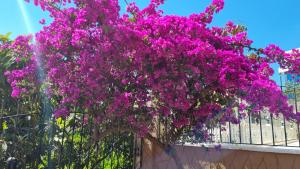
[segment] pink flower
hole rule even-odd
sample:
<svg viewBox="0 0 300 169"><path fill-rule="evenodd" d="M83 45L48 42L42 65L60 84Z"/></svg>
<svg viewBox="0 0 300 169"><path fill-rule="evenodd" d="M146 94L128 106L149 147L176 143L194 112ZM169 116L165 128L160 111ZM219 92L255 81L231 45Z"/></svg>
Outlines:
<svg viewBox="0 0 300 169"><path fill-rule="evenodd" d="M246 105L242 103L239 105L240 112L241 111L242 111L246 109Z"/></svg>
<svg viewBox="0 0 300 169"><path fill-rule="evenodd" d="M42 19L38 22L43 25L44 25L46 21L44 20L46 19Z"/></svg>
<svg viewBox="0 0 300 169"><path fill-rule="evenodd" d="M69 110L68 112L67 108L59 108L61 109L56 109L54 112L54 117L57 118L61 117L64 118L68 116L69 114Z"/></svg>
<svg viewBox="0 0 300 169"><path fill-rule="evenodd" d="M21 58L18 57L14 60L18 63L21 61Z"/></svg>
<svg viewBox="0 0 300 169"><path fill-rule="evenodd" d="M13 88L13 90L11 96L17 98L19 98L21 94L21 89L17 87Z"/></svg>

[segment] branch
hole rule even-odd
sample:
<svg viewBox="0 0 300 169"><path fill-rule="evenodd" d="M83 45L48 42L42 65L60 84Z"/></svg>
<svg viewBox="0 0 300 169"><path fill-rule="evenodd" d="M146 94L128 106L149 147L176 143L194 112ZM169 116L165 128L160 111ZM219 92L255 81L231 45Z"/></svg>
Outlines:
<svg viewBox="0 0 300 169"><path fill-rule="evenodd" d="M126 5L128 5L130 4L126 1L128 0L124 0L124 3L125 1Z"/></svg>

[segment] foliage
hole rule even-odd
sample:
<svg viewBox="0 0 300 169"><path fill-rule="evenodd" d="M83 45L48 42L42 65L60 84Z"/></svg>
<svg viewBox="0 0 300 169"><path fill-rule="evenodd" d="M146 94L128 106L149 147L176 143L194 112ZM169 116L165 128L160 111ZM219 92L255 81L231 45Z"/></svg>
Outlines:
<svg viewBox="0 0 300 169"><path fill-rule="evenodd" d="M4 71L5 71L10 68L13 60L13 58L8 55L9 50L6 48L10 43L9 37L10 33L9 33L5 35L0 35L0 71L0 89L1 95L10 95L10 91L11 92L9 84L8 84L4 75Z"/></svg>
<svg viewBox="0 0 300 169"><path fill-rule="evenodd" d="M73 113L68 118L64 118L53 119L47 115L47 110L52 110L48 100L39 92L43 88L38 85L34 92L28 92L20 98L14 98L12 92L11 87L3 73L17 69L23 69L26 60L18 56L24 56L23 49L17 48L21 51L12 50L9 46L16 44L15 41L11 41L8 35L0 35L0 42L1 46L0 53L0 90L0 114L0 168L7 168L7 159L12 158L17 160L17 168L52 168L64 167L75 168L98 168L101 166L112 168L130 168L133 164L132 150L128 150L134 145L129 141L133 140L132 134L125 134L120 136L106 137L107 141L97 142L92 140L90 123L84 121L82 114ZM55 104L55 100L49 101ZM104 153L105 151L111 154ZM26 85L30 84L26 82Z"/></svg>
<svg viewBox="0 0 300 169"><path fill-rule="evenodd" d="M14 42L9 39L10 33L5 34L7 35L0 35L0 107L1 117L0 122L1 126L0 129L1 151L0 162L0 166L6 166L6 160L13 155L15 158L22 159L19 163L23 163L26 159L23 157L32 158L32 152L35 148L35 144L37 143L37 137L34 138L29 136L33 135L37 135L37 131L30 130L37 125L36 115L31 115L38 112L38 102L36 102L29 107L27 103L34 100L29 100L35 97L34 95L25 97L19 100L11 97L11 88L4 75L4 72L13 70L23 68L21 64L15 63L16 57L10 48L7 48ZM28 113L28 116L12 117L17 114L21 114L23 111Z"/></svg>
<svg viewBox="0 0 300 169"><path fill-rule="evenodd" d="M167 138L165 143L174 143L186 133L192 136L201 133L201 139L208 137L203 133L217 121L226 121L239 122L239 117L234 113L234 109L238 107L242 113L247 110L254 114L266 108L275 115L283 114L286 119L292 120L296 117L279 87L269 78L273 73L269 63L277 62L284 68L288 68L293 73L300 73L299 51L295 50L289 55L275 45L271 45L263 49L255 49L251 47L252 41L248 39L246 29L229 21L224 27L210 27L214 14L222 11L224 4L223 0L214 0L201 14L192 14L186 17L165 15L158 8L165 0L152 0L146 8L140 9L133 3L128 4L127 14L119 15L120 8L117 0L72 0L73 5L68 5L71 0L35 0L34 3L50 13L54 21L35 35L36 43L30 43L31 37L19 36L11 45L4 47L14 51L26 66L5 73L13 89L12 95L18 98L42 91L50 98L55 109L54 116L66 118L77 109L88 118L92 118L95 127L94 134L99 137L104 136L108 133L132 131L146 137L154 128L156 118L161 118L168 126L165 134ZM96 131L105 126L110 126L104 130Z"/></svg>

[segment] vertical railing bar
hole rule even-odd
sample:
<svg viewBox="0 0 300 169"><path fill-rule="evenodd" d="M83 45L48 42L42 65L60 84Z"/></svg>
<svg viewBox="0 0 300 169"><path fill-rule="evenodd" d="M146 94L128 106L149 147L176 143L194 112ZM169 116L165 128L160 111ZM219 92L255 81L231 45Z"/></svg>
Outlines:
<svg viewBox="0 0 300 169"><path fill-rule="evenodd" d="M137 168L136 167L136 162L137 158L136 160L137 156L136 152L137 146L137 137L138 136L134 135L134 138L133 143L134 141L133 146L133 153L134 161L134 165L133 169Z"/></svg>
<svg viewBox="0 0 300 169"><path fill-rule="evenodd" d="M131 137L132 136L131 133L121 133L123 134L118 133L118 140L121 140L120 145L119 143L117 154L116 152L117 165L116 167L117 169L122 167L122 165L124 166L131 166L132 168L133 160L132 162L133 158L131 155ZM123 158L125 162L123 164L121 163L120 162L120 153L121 155L122 158L122 154L121 153L123 153ZM126 155L125 153L126 151ZM121 166L119 165L121 164ZM130 167L126 167L128 168Z"/></svg>
<svg viewBox="0 0 300 169"><path fill-rule="evenodd" d="M18 117L19 113L19 108L20 110L19 103L19 99L17 102L17 113L15 125L16 130L18 131L18 127L19 125L18 126L19 120L19 115Z"/></svg>
<svg viewBox="0 0 300 169"><path fill-rule="evenodd" d="M272 113L270 114L271 122L272 135L273 147L275 144L275 138L274 131L273 118L273 114Z"/></svg>
<svg viewBox="0 0 300 169"><path fill-rule="evenodd" d="M248 116L249 126L249 140L251 145L252 143L252 130L251 127L252 129L251 124L251 114L252 113L248 112Z"/></svg>
<svg viewBox="0 0 300 169"><path fill-rule="evenodd" d="M241 116L239 106L237 110L238 112L238 117L239 121L238 125L239 129L239 143L241 144L242 143L242 139L241 128L241 123L240 125L241 121ZM238 102L240 103L240 99Z"/></svg>
<svg viewBox="0 0 300 169"><path fill-rule="evenodd" d="M157 139L160 140L160 116L158 116L157 119L157 132L156 130Z"/></svg>
<svg viewBox="0 0 300 169"><path fill-rule="evenodd" d="M262 124L262 120L261 111L259 111L259 115L260 125L260 134L261 144L263 145L264 144L263 141L263 137Z"/></svg>
<svg viewBox="0 0 300 169"><path fill-rule="evenodd" d="M53 135L54 125L53 127L54 121L54 117L52 117L52 109L49 101L48 98L42 95L43 108L44 120L46 121L49 128L48 130L48 134L49 142L48 140L47 158L48 162L47 163L47 168L51 169L53 168L52 153Z"/></svg>
<svg viewBox="0 0 300 169"><path fill-rule="evenodd" d="M123 139L122 140L122 144L124 149L125 147L125 143L124 145L125 141L123 138L123 136L121 136L119 130L117 135L118 139L117 140ZM119 161L120 159L119 152L118 150L116 154L117 162L117 166L115 167L119 168ZM119 150L123 147L119 146L118 149ZM122 151L124 151L123 149Z"/></svg>
<svg viewBox="0 0 300 169"><path fill-rule="evenodd" d="M2 95L1 96L1 111L0 109L1 113L0 117L4 116L4 99ZM3 124L2 118L0 121L1 124ZM3 118L3 120L4 120L4 119Z"/></svg>
<svg viewBox="0 0 300 169"><path fill-rule="evenodd" d="M115 151L111 151L110 156L110 169L113 169L113 153L111 153ZM115 149L115 136L114 133L110 139L112 140L113 145L112 149Z"/></svg>
<svg viewBox="0 0 300 169"><path fill-rule="evenodd" d="M33 104L31 103L36 103L36 97L34 96L30 97L29 96L29 101L30 105L29 108L32 113L33 108ZM37 160L34 158L33 158L31 166L32 168L36 168L36 166ZM37 152L35 150L39 149L38 148L38 146L37 144L34 148L34 150L35 148L34 152L31 153L36 155ZM36 123L32 123L32 126L30 127L34 128L36 127L36 125L35 127ZM31 138L31 134L32 134L34 133L29 133L29 138ZM39 117L38 115L37 117Z"/></svg>
<svg viewBox="0 0 300 169"><path fill-rule="evenodd" d="M141 143L140 150L140 154L139 152L140 156L140 168L142 168L143 160L143 139L141 137L140 141Z"/></svg>
<svg viewBox="0 0 300 169"><path fill-rule="evenodd" d="M283 117L284 129L285 145L286 146L288 146L287 133L286 126L286 122L285 117Z"/></svg>
<svg viewBox="0 0 300 169"><path fill-rule="evenodd" d="M293 83L293 88L295 96L295 100L294 98L295 104L295 111L297 114L298 110L298 101L296 88L295 84L296 82ZM298 134L299 148L300 146L300 129L299 124L297 121L297 126Z"/></svg>
<svg viewBox="0 0 300 169"><path fill-rule="evenodd" d="M47 152L48 150L47 155L47 168L51 169L53 168L52 165L51 152L52 136L53 132L52 134L53 124L52 125L50 121L51 121L51 116L49 110L47 106L49 103L47 99L48 98L43 98L43 112L45 116L44 117L47 123L45 123L49 126L48 135L48 139L49 137Z"/></svg>
<svg viewBox="0 0 300 169"><path fill-rule="evenodd" d="M134 139L134 135L132 132L130 135L130 140L129 145L130 143L129 150L129 154L131 157L131 166L132 168L130 169L134 169L135 163L134 165L135 156L134 158L133 153Z"/></svg>
<svg viewBox="0 0 300 169"><path fill-rule="evenodd" d="M231 126L231 122L229 122L229 142L232 143L232 137Z"/></svg>
<svg viewBox="0 0 300 169"><path fill-rule="evenodd" d="M240 121L238 125L239 125L239 142L241 145L242 141L242 137L241 130L241 126Z"/></svg>
<svg viewBox="0 0 300 169"><path fill-rule="evenodd" d="M300 148L300 129L298 121L297 123L297 128L298 134L298 138L299 144L298 142Z"/></svg>
<svg viewBox="0 0 300 169"><path fill-rule="evenodd" d="M38 163L41 163L41 152L43 147L44 127L44 123L43 118L44 120L44 114L42 109L41 112L39 116L38 131L40 132L38 132L40 135L39 139L38 150L37 149L38 156L37 154L38 160L37 158ZM41 99L41 98L37 96L37 98L36 99L40 101Z"/></svg>
<svg viewBox="0 0 300 169"><path fill-rule="evenodd" d="M210 132L210 141L213 142L213 129L211 127Z"/></svg>
<svg viewBox="0 0 300 169"><path fill-rule="evenodd" d="M107 138L105 137L103 142L101 146L101 148L103 144L103 152L102 150L104 156L105 151L105 147L107 143ZM103 169L105 168L105 161L107 160L103 159L103 161L102 165Z"/></svg>
<svg viewBox="0 0 300 169"><path fill-rule="evenodd" d="M1 115L3 115L4 109L4 99L1 95Z"/></svg>
<svg viewBox="0 0 300 169"><path fill-rule="evenodd" d="M63 153L64 146L63 148L64 144L64 140L65 132L66 128L65 127L67 118L64 119L63 128L63 132L61 144L60 153L59 157L58 166L59 168L61 165L61 161L64 156L64 151ZM64 168L64 166L61 167Z"/></svg>
<svg viewBox="0 0 300 169"><path fill-rule="evenodd" d="M161 117L159 114L158 119L159 119L158 122L158 140L161 141Z"/></svg>
<svg viewBox="0 0 300 169"><path fill-rule="evenodd" d="M124 140L123 148L128 147L128 154L125 155L128 156L129 156L130 160L129 165L130 163L131 169L134 165L133 161L134 159L134 158L131 152L133 144L133 133L128 133L127 136L129 136L129 140L131 141L127 141L127 145L128 144L130 145L126 146L126 140ZM119 163L117 168L120 168L120 164ZM122 137L124 137L123 135ZM120 158L120 155L119 156Z"/></svg>
<svg viewBox="0 0 300 169"><path fill-rule="evenodd" d="M70 169L70 168L72 164L72 158L73 160L72 156L73 158L74 146L74 137L75 131L76 117L76 113L74 113L74 122L72 127L72 131L71 146L71 153L69 157L68 156L69 160L69 165L68 169Z"/></svg>
<svg viewBox="0 0 300 169"><path fill-rule="evenodd" d="M126 156L130 158L130 160L128 160L128 162L129 166L133 166L133 157L131 153L130 154L132 143L131 145L132 138L132 134L130 133L126 133L126 137L125 136L125 134L123 135L124 134L120 135L119 133L119 137L123 138L122 139L122 143L123 141L122 147L119 148L121 148L121 152L124 152L125 148L126 149L130 150L128 151L129 153L123 156L127 157ZM120 168L120 163L118 159L117 168ZM120 159L119 156L120 158L120 153L119 151L117 158ZM127 139L124 139L128 137L129 138L128 142ZM126 141L128 145L127 147L126 145ZM127 153L127 150L126 151Z"/></svg>
<svg viewBox="0 0 300 169"><path fill-rule="evenodd" d="M53 116L52 118L49 119L49 124L50 122L49 127L50 127L49 129L48 136L49 140L48 151L48 169L53 169L53 164L51 154L52 156L52 152L53 136L53 127L54 127L53 125L55 121L53 120L55 120ZM51 119L52 123L50 121Z"/></svg>
<svg viewBox="0 0 300 169"><path fill-rule="evenodd" d="M82 111L81 124L80 134L80 138L79 153L79 164L81 167L82 163L82 151L83 145L82 147L83 142L84 130L84 115L85 115L84 111Z"/></svg>
<svg viewBox="0 0 300 169"><path fill-rule="evenodd" d="M0 117L4 116L4 99L2 95L1 96L1 111L0 109L1 113ZM0 124L3 124L2 118L1 117ZM3 120L4 120L4 119L3 118Z"/></svg>
<svg viewBox="0 0 300 169"><path fill-rule="evenodd" d="M102 147L102 139L97 142L98 150L96 157L96 161L97 161L102 158L102 150L103 152ZM95 167L96 169L98 165L99 167L99 169L103 169L102 168L101 166L103 161L100 161L97 166L96 164Z"/></svg>
<svg viewBox="0 0 300 169"><path fill-rule="evenodd" d="M223 142L222 137L222 127L221 123L219 123L219 127L220 137L220 142L222 143Z"/></svg>
<svg viewBox="0 0 300 169"><path fill-rule="evenodd" d="M92 138L92 126L94 125L93 122L92 118L88 117L88 121L87 122L89 126L88 125L89 131L89 139L88 143L89 145L87 146L91 148L88 149L87 164L87 168L91 168L89 167L90 165L90 157L92 146L93 148L92 141L93 143Z"/></svg>
<svg viewBox="0 0 300 169"><path fill-rule="evenodd" d="M287 146L288 145L287 140L287 136L286 123L285 117L283 117L284 129L285 144ZM282 81L282 77L280 74L280 88L283 93L283 85Z"/></svg>
<svg viewBox="0 0 300 169"><path fill-rule="evenodd" d="M165 129L165 132L164 130L165 134L163 135L165 135L164 139L166 142L170 142L169 141L167 137L168 129L168 122L166 117L165 122L165 127L164 125Z"/></svg>
<svg viewBox="0 0 300 169"><path fill-rule="evenodd" d="M99 141L97 142L96 143L96 150L95 159L94 163L97 163L99 156L100 153L101 155L101 150L99 153L99 145L100 141ZM97 165L93 168L97 168L98 165ZM92 166L94 165L93 163ZM101 162L100 161L100 163L101 163Z"/></svg>

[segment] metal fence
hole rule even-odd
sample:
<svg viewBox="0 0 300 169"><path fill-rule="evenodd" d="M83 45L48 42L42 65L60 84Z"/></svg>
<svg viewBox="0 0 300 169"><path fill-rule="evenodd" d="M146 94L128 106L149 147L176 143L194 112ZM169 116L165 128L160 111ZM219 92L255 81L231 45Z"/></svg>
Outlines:
<svg viewBox="0 0 300 169"><path fill-rule="evenodd" d="M61 118L55 119L52 114L51 108L44 102L39 102L40 98L32 98L28 100L31 104L26 103L26 101L20 102L5 99L0 97L0 150L0 169L8 168L12 169L16 168L20 169L35 168L40 169L45 168L50 169L54 168L73 169L132 169L137 168L140 164L140 150L141 142L131 133L118 133L106 137L101 141L97 141L97 138L93 136L95 128L92 120L87 118L83 113L72 113L66 119ZM29 112L22 112L24 110Z"/></svg>
<svg viewBox="0 0 300 169"><path fill-rule="evenodd" d="M277 117L273 115L266 111L261 111L258 115L254 115L248 114L246 118L239 124L233 124L229 122L224 125L220 125L216 128L211 131L213 136L213 142L223 143L238 144L270 145L275 146L279 146L300 147L300 142L299 135L300 137L299 123L287 121L286 119L281 116ZM300 108L300 84L296 80L292 81L285 78L281 73L280 80L280 87L284 93L288 96L289 103L293 108L293 112L299 112Z"/></svg>

